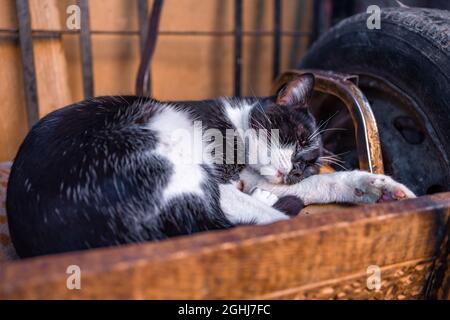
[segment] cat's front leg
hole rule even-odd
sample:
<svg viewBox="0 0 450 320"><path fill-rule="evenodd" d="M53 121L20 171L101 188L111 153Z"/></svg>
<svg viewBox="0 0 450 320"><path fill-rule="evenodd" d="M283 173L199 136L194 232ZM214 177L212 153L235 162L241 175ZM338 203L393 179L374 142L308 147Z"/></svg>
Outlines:
<svg viewBox="0 0 450 320"><path fill-rule="evenodd" d="M282 220L286 220L290 217L271 206L279 199L271 193L259 189L251 195L246 194L237 189L235 185L231 184L219 184L220 194L220 202L221 208L228 220L235 225L242 224L266 224Z"/></svg>
<svg viewBox="0 0 450 320"><path fill-rule="evenodd" d="M260 182L258 187L271 192L278 196L294 195L298 197L303 201L305 205L311 204L334 203L371 203L411 198L415 197L414 193L405 186L384 175L374 174L356 170L348 172L339 172L315 175L307 178L299 183L292 185L276 185L263 181Z"/></svg>
<svg viewBox="0 0 450 320"><path fill-rule="evenodd" d="M262 181L267 181L253 170L245 169L241 172L239 181L232 182L236 189L249 195L254 199L275 209L290 217L297 215L304 206L304 203L297 196L289 195L280 198L271 192L258 188Z"/></svg>

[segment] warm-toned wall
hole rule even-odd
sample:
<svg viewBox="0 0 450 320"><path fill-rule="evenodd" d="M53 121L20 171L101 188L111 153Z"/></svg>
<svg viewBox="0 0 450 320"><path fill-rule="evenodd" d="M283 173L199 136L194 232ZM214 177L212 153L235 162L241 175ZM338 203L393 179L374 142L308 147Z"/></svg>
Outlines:
<svg viewBox="0 0 450 320"><path fill-rule="evenodd" d="M203 35L199 36L161 35L158 40L158 44L153 63L153 95L159 99L198 99L233 94L233 36L216 37ZM37 74L40 116L74 101L83 99L78 35L65 35L58 39L34 39L35 62ZM26 117L21 60L17 39L0 37L0 160L11 160L28 129ZM107 35L92 35L94 84L95 95L133 94L139 58L139 36ZM233 0L166 0L162 13L160 30L165 31L233 31ZM244 36L243 45L242 94L247 95L263 95L269 93L271 82L272 48L272 37L268 35L259 37ZM138 30L137 0L89 0L91 30ZM67 5L76 3L76 0L29 0L32 17L32 28L54 30L65 28ZM273 0L244 0L244 31L258 30L273 31ZM283 29L289 31L310 31L312 0L283 0ZM282 36L282 70L296 65L307 47L308 39ZM0 0L0 28L17 28L15 0Z"/></svg>

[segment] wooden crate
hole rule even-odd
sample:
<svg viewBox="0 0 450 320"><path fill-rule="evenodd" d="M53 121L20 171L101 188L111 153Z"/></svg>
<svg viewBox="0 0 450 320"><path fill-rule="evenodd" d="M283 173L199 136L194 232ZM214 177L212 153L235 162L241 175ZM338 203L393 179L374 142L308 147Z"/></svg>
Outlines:
<svg viewBox="0 0 450 320"><path fill-rule="evenodd" d="M450 192L393 203L353 207L308 207L295 219L264 226L247 226L228 230L203 233L157 242L63 254L23 260L0 262L0 299L89 299L123 298L150 299L253 299L386 299L449 298L449 238ZM232 37L219 46L216 39L202 37L183 42L178 38L162 38L160 56L166 60L155 58L154 70L158 80L154 85L157 96L163 98L199 98L231 93L231 80L230 73L218 83L216 73L229 69L231 59L224 59L215 52L231 55ZM79 57L73 53L74 42L64 37L37 41L34 45L41 115L81 97L81 76L74 70L79 68ZM127 47L121 39L115 41L104 35L98 35L94 40L94 55L98 57L94 70L98 77L95 86L97 95L131 91L138 57L138 39L130 40ZM0 159L11 159L26 131L24 99L20 84L22 80L16 42L0 45L0 56L8 57L10 62L0 76L9 81L0 93L6 100L2 112L10 116L1 142L8 147L0 148ZM45 0L45 5L40 1L30 1L34 29L61 29L61 15L69 1ZM111 10L105 10L103 2L91 2L91 12L103 12L93 22L92 29L99 31L104 27L105 21L122 21L110 17L121 16L117 4L127 2L118 0L109 5ZM258 79L256 92L267 92L270 85L271 76L267 71L262 78L261 73L246 79L245 91L255 94L249 85ZM81 273L81 290L67 289L67 268L72 265L80 266ZM5 9L1 15L7 28L15 28L13 3L0 1ZM366 283L371 280L370 267L380 268L381 289L370 290ZM227 20L223 26L213 26L218 22L212 18L209 22L214 29L230 30L231 12L228 8ZM271 57L265 53L257 62L253 62L250 69L259 70ZM185 20L163 18L163 27L170 31L179 30L171 23ZM170 12L181 12L183 18L185 9L173 0ZM179 52L185 52L186 69L179 70ZM205 1L215 12L224 1ZM193 52L178 48L194 46L204 49ZM106 55L112 48L120 48L115 56ZM177 84L194 83L194 87L177 86ZM192 16L189 26L196 21L205 21ZM284 39L283 44L293 45L291 39ZM113 29L126 30L126 26L119 25ZM183 4L188 7L194 2L190 0ZM115 78L122 81L103 81ZM11 110L10 105L21 106ZM221 57L219 68L217 56ZM129 58L118 59L124 55Z"/></svg>
<svg viewBox="0 0 450 320"><path fill-rule="evenodd" d="M297 217L291 220L264 226L245 226L229 230L209 232L175 238L164 241L41 257L0 264L0 299L228 299L392 299L449 298L449 240L450 192L398 202L345 208L307 208ZM66 271L69 265L78 265L81 270L81 290L68 290L66 284L68 275ZM368 266L379 266L381 273L381 288L377 291L368 289Z"/></svg>

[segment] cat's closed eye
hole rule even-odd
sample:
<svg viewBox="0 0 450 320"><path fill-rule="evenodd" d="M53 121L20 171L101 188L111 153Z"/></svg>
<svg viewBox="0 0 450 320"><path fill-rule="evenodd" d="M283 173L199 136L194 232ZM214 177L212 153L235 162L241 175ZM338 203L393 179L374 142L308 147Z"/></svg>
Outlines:
<svg viewBox="0 0 450 320"><path fill-rule="evenodd" d="M292 157L292 162L300 162L301 160L301 156L299 152L295 153Z"/></svg>

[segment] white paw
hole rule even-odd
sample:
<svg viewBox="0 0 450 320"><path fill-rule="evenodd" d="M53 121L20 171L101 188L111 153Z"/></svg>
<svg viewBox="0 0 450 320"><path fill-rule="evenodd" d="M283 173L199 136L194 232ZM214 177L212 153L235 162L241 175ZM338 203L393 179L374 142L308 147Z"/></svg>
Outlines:
<svg viewBox="0 0 450 320"><path fill-rule="evenodd" d="M271 206L277 202L278 201L278 197L274 194L268 191L257 188L254 188L251 192L250 196L270 206Z"/></svg>
<svg viewBox="0 0 450 320"><path fill-rule="evenodd" d="M408 198L414 198L416 197L413 192L404 185L395 181L391 178L387 176L367 173L359 176L356 180L353 191L356 199L366 203L383 202L400 200Z"/></svg>

